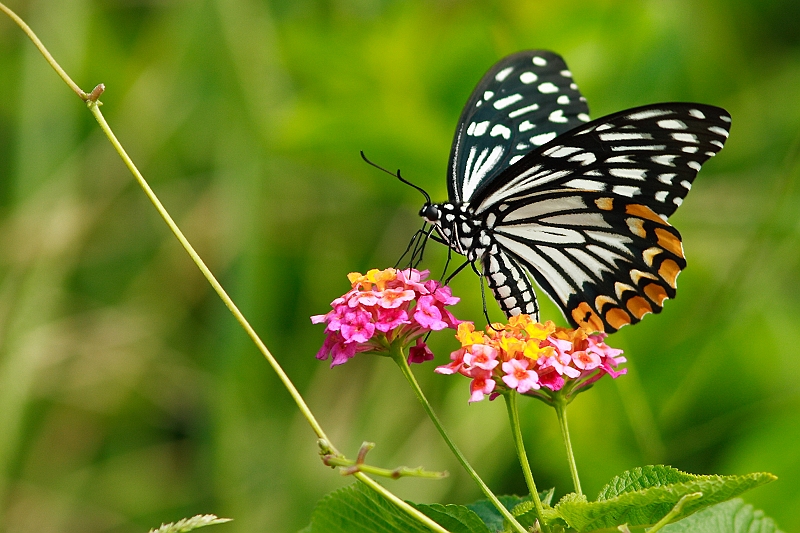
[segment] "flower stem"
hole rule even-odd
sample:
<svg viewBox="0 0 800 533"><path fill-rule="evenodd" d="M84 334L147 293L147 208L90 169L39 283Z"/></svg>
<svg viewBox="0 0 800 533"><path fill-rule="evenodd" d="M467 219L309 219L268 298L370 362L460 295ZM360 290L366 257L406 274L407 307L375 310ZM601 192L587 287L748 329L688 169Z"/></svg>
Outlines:
<svg viewBox="0 0 800 533"><path fill-rule="evenodd" d="M566 410L568 402L563 394L554 395L552 404L555 408L566 450L569 465L575 491L579 495L583 495L582 491L570 438Z"/></svg>
<svg viewBox="0 0 800 533"><path fill-rule="evenodd" d="M122 146L107 123L99 108L101 104L97 99L105 88L101 83L90 93L84 92L69 76L52 56L35 33L22 19L0 1L0 10L13 20L31 40L46 60L69 87L74 92L83 100L121 158L172 232L212 287L266 359L276 373L319 439L320 447L323 452L342 456L330 441L293 383L246 319L191 245L150 187ZM377 492L433 531L439 533L450 533L446 529L407 503L361 472L355 472L354 477Z"/></svg>
<svg viewBox="0 0 800 533"><path fill-rule="evenodd" d="M543 515L543 506L533 478L523 441L519 419L519 415L516 390L504 395L506 403L507 410L511 426L514 443L526 483L530 492L542 533L548 533L549 529L544 520Z"/></svg>
<svg viewBox="0 0 800 533"><path fill-rule="evenodd" d="M466 458L447 433L421 389L410 368L402 348L398 343L393 343L390 348L391 355L410 385L428 416L452 452L483 493L518 533L526 533L525 529L511 514L483 481L469 463Z"/></svg>

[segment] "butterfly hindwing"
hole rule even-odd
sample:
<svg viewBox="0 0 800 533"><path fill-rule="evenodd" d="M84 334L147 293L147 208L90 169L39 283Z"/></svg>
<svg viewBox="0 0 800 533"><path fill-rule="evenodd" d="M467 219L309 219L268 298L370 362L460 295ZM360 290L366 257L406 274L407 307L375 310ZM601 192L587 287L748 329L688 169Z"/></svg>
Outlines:
<svg viewBox="0 0 800 533"><path fill-rule="evenodd" d="M587 122L589 110L562 58L552 52L535 50L520 52L504 58L484 75L465 106L460 118L451 151L448 169L448 190L451 203L468 202L475 192L529 152L561 134Z"/></svg>
<svg viewBox="0 0 800 533"><path fill-rule="evenodd" d="M494 221L493 232L498 248L491 258L484 259L484 272L495 295L513 293L518 280L510 276L507 288L492 280L492 270L486 271L486 264L511 262L524 265L539 285L561 309L571 325L610 333L627 324L638 322L646 313L660 313L665 299L674 297L677 276L685 266L680 234L647 206L602 193L569 189L559 189L540 193L506 204L508 208ZM516 308L511 308L498 298L502 309L509 315L523 313L527 302L521 297Z"/></svg>

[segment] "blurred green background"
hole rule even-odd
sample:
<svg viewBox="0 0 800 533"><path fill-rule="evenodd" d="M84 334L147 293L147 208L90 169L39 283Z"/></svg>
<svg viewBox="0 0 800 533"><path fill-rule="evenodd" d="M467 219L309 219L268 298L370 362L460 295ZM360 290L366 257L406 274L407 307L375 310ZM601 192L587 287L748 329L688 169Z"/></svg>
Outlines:
<svg viewBox="0 0 800 533"><path fill-rule="evenodd" d="M601 384L570 407L573 440L585 490L592 498L609 477L640 464L666 463L697 474L772 471L780 480L745 496L789 531L800 531L800 223L800 4L795 0L464 1L268 0L9 0L84 90L104 82L103 111L158 194L297 384L338 447L352 456L364 439L378 443L368 461L388 467L407 465L451 472L446 481L388 480L390 490L417 501L467 503L481 496L445 448L391 361L363 355L334 370L313 358L324 334L307 319L348 289L347 272L392 265L419 224L420 194L362 163L359 150L445 199L445 168L455 124L463 104L483 72L504 55L526 48L550 48L564 56L596 117L633 106L676 99L724 106L733 116L733 133L723 153L705 166L687 200L671 221L682 231L689 265L681 277L679 294L661 313L615 335L608 342L627 351L629 375ZM295 531L305 525L317 499L350 481L319 463L314 436L274 375L169 233L78 99L65 87L18 29L4 17L0 19L0 530L10 532L137 532L199 512L236 518L218 531ZM525 492L500 402L467 404L467 379L434 375L430 363L415 370L451 432L489 484L500 493ZM571 488L554 412L531 400L520 407L538 486L555 486L558 498ZM467 271L453 282L461 318L483 321L477 280ZM441 365L457 342L446 331L430 338ZM438 274L445 262L444 248L431 244L424 264ZM544 305L545 319L558 317L552 304Z"/></svg>

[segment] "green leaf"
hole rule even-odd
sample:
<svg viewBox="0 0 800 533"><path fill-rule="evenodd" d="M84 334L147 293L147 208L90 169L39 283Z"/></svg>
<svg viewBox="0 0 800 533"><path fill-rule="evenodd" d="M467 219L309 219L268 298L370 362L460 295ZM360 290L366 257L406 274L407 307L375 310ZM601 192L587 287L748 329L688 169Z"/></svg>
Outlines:
<svg viewBox="0 0 800 533"><path fill-rule="evenodd" d="M667 466L647 466L628 471L614 478L602 489L597 502L589 502L573 494L565 496L555 507L558 515L579 532L615 527L624 524L634 526L654 524L667 514L683 496L699 491L703 496L686 504L677 518L684 517L707 507L730 499L750 489L776 479L772 474L758 473L741 476L701 476L685 473Z"/></svg>
<svg viewBox="0 0 800 533"><path fill-rule="evenodd" d="M489 500L480 500L466 506L471 510L476 513L491 532L500 532L505 531L505 527L504 518ZM519 506L523 506L530 501L529 497L523 497L512 495L507 495L498 497L503 506L507 508L518 520L522 517L516 514ZM539 494L544 504L546 498L546 504L549 504L552 499L553 489L548 490ZM526 524L521 521L522 525L531 525ZM524 515L524 508L522 512Z"/></svg>
<svg viewBox="0 0 800 533"><path fill-rule="evenodd" d="M452 533L493 533L475 512L465 506L449 504L448 505L436 504L413 504L416 508L451 532Z"/></svg>
<svg viewBox="0 0 800 533"><path fill-rule="evenodd" d="M306 533L428 533L429 529L412 518L383 497L359 483L331 492L318 502L311 516L311 523L302 531Z"/></svg>
<svg viewBox="0 0 800 533"><path fill-rule="evenodd" d="M157 529L151 529L149 533L184 533L205 526L229 522L233 519L221 518L211 514L206 515L197 515L191 518L186 518L173 523L163 524Z"/></svg>
<svg viewBox="0 0 800 533"><path fill-rule="evenodd" d="M504 530L504 518L489 500L480 500L466 506L467 508L477 514L490 531L495 532L499 532ZM510 495L498 497L503 506L510 511L519 504L527 500L528 498Z"/></svg>
<svg viewBox="0 0 800 533"><path fill-rule="evenodd" d="M664 527L661 531L666 533L781 533L772 519L764 516L762 511L754 510L752 506L737 498L713 506L698 512L689 517Z"/></svg>

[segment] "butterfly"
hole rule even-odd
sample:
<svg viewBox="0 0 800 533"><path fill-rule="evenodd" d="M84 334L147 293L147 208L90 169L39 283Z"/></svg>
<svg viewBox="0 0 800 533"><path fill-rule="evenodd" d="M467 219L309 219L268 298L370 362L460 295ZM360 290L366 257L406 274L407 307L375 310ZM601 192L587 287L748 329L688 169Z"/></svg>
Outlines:
<svg viewBox="0 0 800 533"><path fill-rule="evenodd" d="M588 107L562 57L548 51L533 50L516 53L499 61L483 77L465 105L458 123L448 163L448 202L435 204L428 200L419 212L447 246L477 266L507 317L525 313L539 321L539 309L531 279L556 303L571 326L609 333L641 320L645 314L661 312L666 299L675 297L677 276L686 265L680 233L667 221L683 201L703 163L722 150L731 126L730 114L718 107L693 103L663 103L628 109L590 122Z"/></svg>

